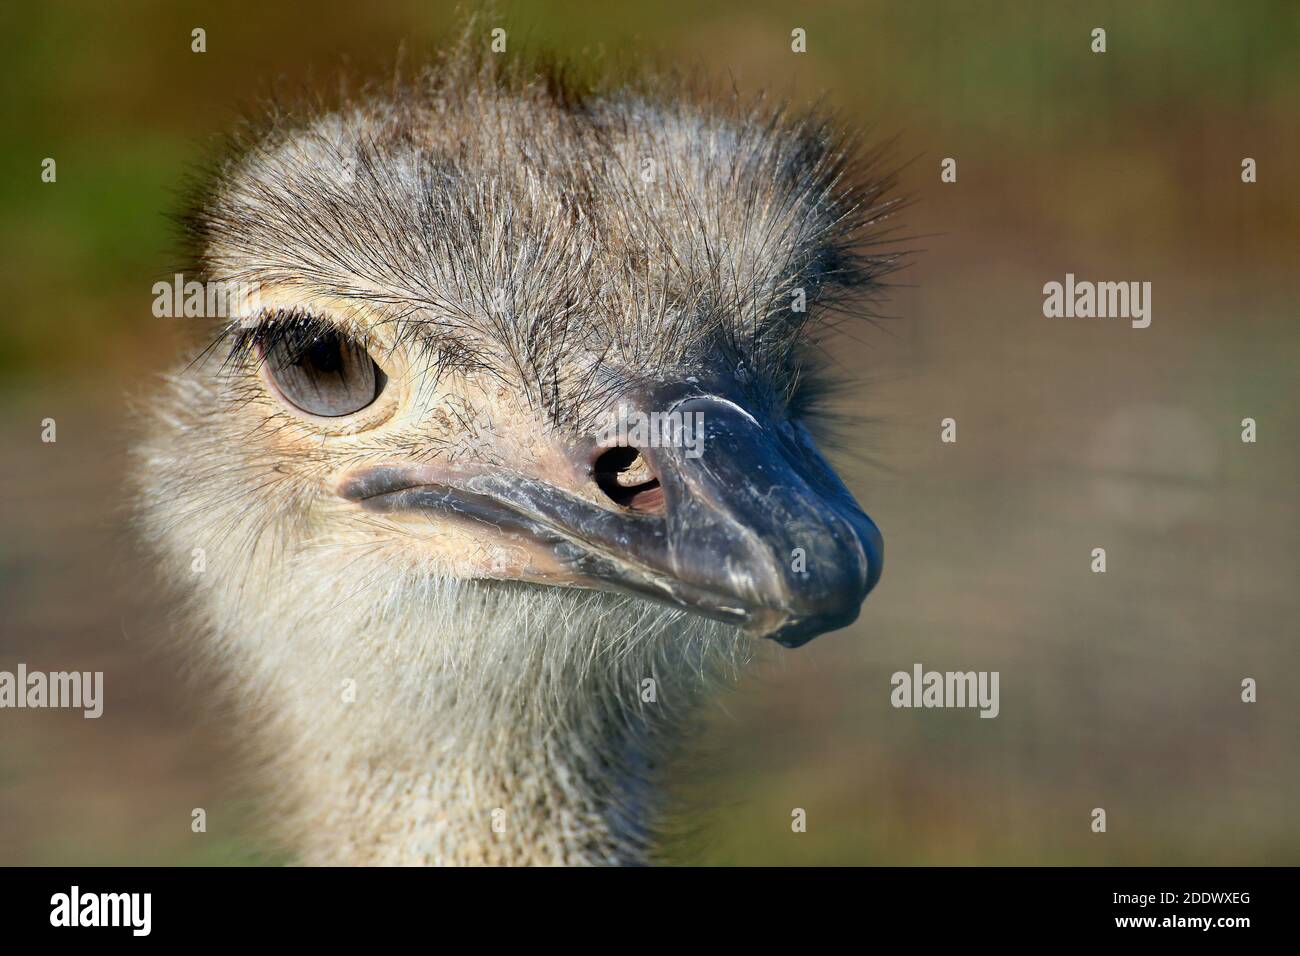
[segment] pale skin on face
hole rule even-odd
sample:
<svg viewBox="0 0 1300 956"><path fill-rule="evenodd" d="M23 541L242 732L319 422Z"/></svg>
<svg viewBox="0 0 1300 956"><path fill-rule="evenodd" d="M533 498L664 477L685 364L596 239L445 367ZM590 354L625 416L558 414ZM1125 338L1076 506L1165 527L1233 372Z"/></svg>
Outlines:
<svg viewBox="0 0 1300 956"><path fill-rule="evenodd" d="M426 513L367 514L334 492L359 467L409 462L413 451L432 478L510 471L538 479L603 507L609 503L567 451L568 436L559 435L499 376L482 372L449 372L437 377L427 374L429 356L418 342L396 342L391 321L367 303L331 296L314 296L298 290L261 286L255 298L264 312L299 310L330 317L345 330L364 336L389 381L374 404L352 415L329 419L310 415L281 398L264 364L255 375L262 396L236 410L253 440L269 443L288 471L315 493L316 530L328 535L332 526L351 546L399 549L403 560L424 565L441 575L464 579L511 579L563 585L573 580L549 549L476 520L440 520ZM407 451L395 454L390 446L396 438Z"/></svg>

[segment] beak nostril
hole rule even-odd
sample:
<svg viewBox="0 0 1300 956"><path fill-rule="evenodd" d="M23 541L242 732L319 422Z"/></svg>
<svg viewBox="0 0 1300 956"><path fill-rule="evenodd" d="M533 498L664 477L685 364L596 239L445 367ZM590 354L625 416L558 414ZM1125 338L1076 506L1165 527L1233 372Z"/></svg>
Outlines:
<svg viewBox="0 0 1300 956"><path fill-rule="evenodd" d="M596 484L607 497L621 507L640 513L662 514L664 510L664 495L659 480L650 469L649 463L637 448L629 446L616 446L605 451L594 460L592 467L592 477Z"/></svg>

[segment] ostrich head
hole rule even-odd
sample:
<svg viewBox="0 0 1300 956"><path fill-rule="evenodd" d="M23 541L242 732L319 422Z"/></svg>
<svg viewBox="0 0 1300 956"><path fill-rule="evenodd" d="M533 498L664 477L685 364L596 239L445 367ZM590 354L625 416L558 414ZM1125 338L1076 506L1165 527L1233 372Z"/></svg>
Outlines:
<svg viewBox="0 0 1300 956"><path fill-rule="evenodd" d="M450 61L412 87L297 119L277 118L222 167L192 220L206 278L244 290L212 353L175 374L156 401L139 467L144 531L189 595L193 618L259 738L296 844L311 862L628 862L644 859L655 816L650 784L702 683L763 637L791 646L851 622L881 572L881 537L813 444L814 349L828 309L869 287L890 259L863 254L865 233L887 210L882 184L850 177L843 146L826 124L728 100L692 103L632 90L578 96L550 81Z"/></svg>

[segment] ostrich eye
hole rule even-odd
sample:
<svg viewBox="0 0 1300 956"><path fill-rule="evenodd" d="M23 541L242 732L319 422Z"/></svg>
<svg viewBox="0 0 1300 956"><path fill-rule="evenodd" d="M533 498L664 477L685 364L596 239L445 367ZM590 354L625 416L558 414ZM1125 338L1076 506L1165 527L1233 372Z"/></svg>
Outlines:
<svg viewBox="0 0 1300 956"><path fill-rule="evenodd" d="M280 338L265 347L264 358L269 376L282 397L290 404L311 415L322 417L339 417L355 413L372 404L382 391L387 379L365 348L352 339L335 330L324 330L306 342L294 343L291 337Z"/></svg>

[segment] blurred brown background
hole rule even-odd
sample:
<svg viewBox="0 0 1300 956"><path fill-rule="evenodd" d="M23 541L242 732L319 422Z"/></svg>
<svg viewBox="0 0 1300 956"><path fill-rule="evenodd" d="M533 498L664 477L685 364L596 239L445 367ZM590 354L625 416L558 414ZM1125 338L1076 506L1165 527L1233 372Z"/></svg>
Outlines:
<svg viewBox="0 0 1300 956"><path fill-rule="evenodd" d="M647 55L731 75L739 87L825 102L881 139L898 135L903 190L916 201L901 219L916 255L887 306L893 318L855 328L834 354L865 382L845 410L867 418L840 459L851 487L886 535L887 573L855 626L792 653L770 653L712 713L676 777L684 801L669 859L713 863L1300 863L1300 698L1297 694L1298 455L1297 170L1300 104L1300 7L1293 3L689 3L652 4L503 3L483 24L579 61ZM0 50L9 115L0 156L0 257L7 313L0 349L0 668L105 670L107 709L99 721L66 711L0 711L0 864L269 862L256 800L241 790L223 722L185 677L184 632L132 553L122 489L127 396L140 394L177 348L176 321L151 317L152 283L179 265L172 225L186 173L257 96L335 75L384 75L402 43L413 62L459 28L454 7L419 3L6 5L0 15ZM917 662L936 670L1000 670L1002 712L891 709L889 676ZM1042 286L1069 271L1083 279L1152 281L1153 324L1042 317ZM208 834L190 833L190 808L208 808ZM1259 681L1259 703L1240 703L1241 678ZM1090 833L1090 810L1107 808L1109 833ZM958 159L958 183L940 184L942 158ZM943 417L958 420L958 443L938 442ZM190 53L190 29L206 28L208 53ZM1092 548L1107 548L1108 573L1089 572ZM1105 27L1109 52L1090 53L1090 30ZM808 53L790 53L792 28L808 30ZM808 833L791 833L791 808L807 809ZM1256 418L1259 442L1242 444L1239 422ZM1241 158L1257 160L1259 182L1241 183ZM57 159L58 183L40 182L42 158ZM39 441L44 417L57 419L58 443Z"/></svg>

